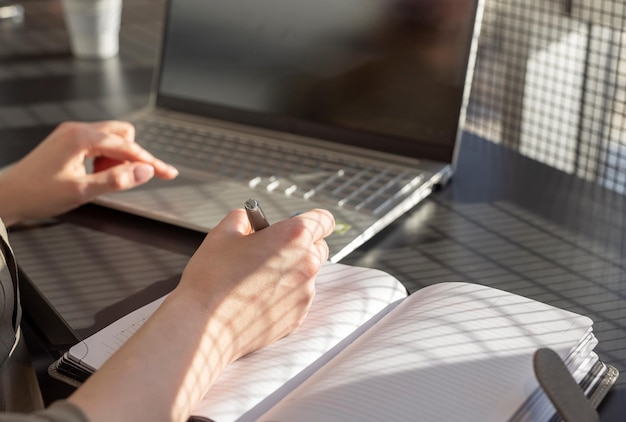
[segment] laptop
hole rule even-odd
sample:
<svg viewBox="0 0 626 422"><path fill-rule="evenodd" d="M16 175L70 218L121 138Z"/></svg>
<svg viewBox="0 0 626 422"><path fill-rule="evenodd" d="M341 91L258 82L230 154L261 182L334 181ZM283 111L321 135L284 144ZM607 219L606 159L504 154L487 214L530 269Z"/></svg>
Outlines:
<svg viewBox="0 0 626 422"><path fill-rule="evenodd" d="M420 1L416 0L168 0L158 66L150 106L126 117L137 126L137 142L181 171L175 181L154 180L139 188L105 195L97 200L97 204L205 232L211 230L230 210L242 207L247 199L256 198L271 223L312 208L323 207L334 213L338 228L328 239L333 263L342 259L428 196L436 186L449 182L468 98L481 5L481 0Z"/></svg>

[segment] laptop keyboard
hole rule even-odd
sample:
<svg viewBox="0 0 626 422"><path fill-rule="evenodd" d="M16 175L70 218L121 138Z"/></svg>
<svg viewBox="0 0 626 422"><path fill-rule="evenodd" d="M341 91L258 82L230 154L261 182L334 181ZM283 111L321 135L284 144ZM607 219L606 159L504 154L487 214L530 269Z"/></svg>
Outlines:
<svg viewBox="0 0 626 422"><path fill-rule="evenodd" d="M218 177L243 182L253 188L306 199L315 199L324 203L376 214L383 212L424 179L419 169L409 170L391 165L383 165L335 153L326 154L313 149L307 150L300 146L296 148L264 142L257 138L248 137L153 120L140 120L134 122L137 132L137 138L140 143L158 157L173 164L209 173Z"/></svg>

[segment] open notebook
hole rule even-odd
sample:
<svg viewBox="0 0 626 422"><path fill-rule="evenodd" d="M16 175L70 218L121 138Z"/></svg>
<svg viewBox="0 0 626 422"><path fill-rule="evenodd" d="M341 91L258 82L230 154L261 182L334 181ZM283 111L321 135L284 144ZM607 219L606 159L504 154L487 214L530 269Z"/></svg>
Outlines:
<svg viewBox="0 0 626 422"><path fill-rule="evenodd" d="M376 0L277 0L269 1L168 0L159 64L150 106L125 118L136 124L138 142L158 156L176 165L182 172L175 182L154 181L130 191L112 193L96 199L99 204L205 232L213 228L228 211L240 207L247 197L258 198L271 223L315 207L331 209L338 223L338 230L328 239L332 261L340 260L450 179L470 88L481 9L479 0L434 1Z"/></svg>
<svg viewBox="0 0 626 422"><path fill-rule="evenodd" d="M194 419L217 421L370 421L393 420L448 421L548 421L556 412L535 378L532 360L536 349L547 347L557 352L587 396L600 400L618 376L613 368L603 364L593 350L597 344L589 318L510 293L476 284L454 282L431 285L408 296L402 284L393 277L381 271L329 263L323 267L317 282L317 293L309 315L302 326L292 334L233 363L220 377L194 412ZM128 315L74 346L50 368L51 375L76 385L99 368L142 324L160 304L160 299Z"/></svg>

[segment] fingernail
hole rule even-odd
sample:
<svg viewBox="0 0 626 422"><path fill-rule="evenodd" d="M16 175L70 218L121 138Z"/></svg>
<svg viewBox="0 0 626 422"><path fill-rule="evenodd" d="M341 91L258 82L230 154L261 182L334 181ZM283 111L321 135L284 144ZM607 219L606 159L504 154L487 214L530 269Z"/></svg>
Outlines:
<svg viewBox="0 0 626 422"><path fill-rule="evenodd" d="M154 175L154 169L152 166L145 164L140 164L135 167L133 171L135 180L138 183L142 183L146 182L151 179Z"/></svg>
<svg viewBox="0 0 626 422"><path fill-rule="evenodd" d="M179 174L179 170L173 166L172 165L168 165L170 171L172 175L177 176Z"/></svg>

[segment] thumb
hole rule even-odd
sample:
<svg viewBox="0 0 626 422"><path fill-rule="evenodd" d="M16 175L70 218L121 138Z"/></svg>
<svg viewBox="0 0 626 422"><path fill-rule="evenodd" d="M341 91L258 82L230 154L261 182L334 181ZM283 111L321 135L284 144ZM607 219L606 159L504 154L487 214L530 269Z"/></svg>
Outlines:
<svg viewBox="0 0 626 422"><path fill-rule="evenodd" d="M227 235L236 234L240 236L249 235L252 231L252 229L246 213L243 208L230 211L209 233L223 234Z"/></svg>
<svg viewBox="0 0 626 422"><path fill-rule="evenodd" d="M137 163L132 170L134 185L129 187L137 186L145 183L152 179L155 173L155 169L152 165L141 163Z"/></svg>
<svg viewBox="0 0 626 422"><path fill-rule="evenodd" d="M88 176L87 196L94 198L100 195L110 192L130 189L143 184L150 180L154 175L154 169L151 165L143 163L123 163L92 174Z"/></svg>

